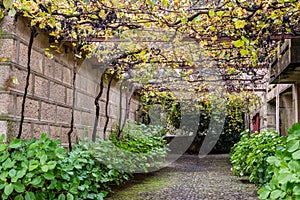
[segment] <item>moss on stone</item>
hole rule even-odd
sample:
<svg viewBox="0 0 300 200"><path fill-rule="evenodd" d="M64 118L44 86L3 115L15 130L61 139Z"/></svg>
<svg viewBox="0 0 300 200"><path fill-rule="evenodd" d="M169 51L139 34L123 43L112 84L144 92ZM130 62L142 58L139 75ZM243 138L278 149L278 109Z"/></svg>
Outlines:
<svg viewBox="0 0 300 200"><path fill-rule="evenodd" d="M113 192L105 199L114 200L120 199L125 200L132 200L133 196L136 200L143 199L142 195L140 194L151 192L151 193L168 187L175 183L176 179L173 172L159 172L161 173L153 172L155 173L145 174L137 174L134 179L130 180L129 182L122 186L114 189Z"/></svg>

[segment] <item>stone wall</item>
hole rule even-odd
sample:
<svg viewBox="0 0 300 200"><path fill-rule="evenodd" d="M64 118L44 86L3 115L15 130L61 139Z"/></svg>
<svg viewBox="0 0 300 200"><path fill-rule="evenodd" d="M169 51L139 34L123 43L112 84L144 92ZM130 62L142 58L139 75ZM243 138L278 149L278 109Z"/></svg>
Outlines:
<svg viewBox="0 0 300 200"><path fill-rule="evenodd" d="M72 87L72 70L73 64L72 60L73 56L69 53L67 48L60 54L51 59L45 56L44 49L49 46L49 38L44 34L40 32L35 39L32 51L30 82L26 104L25 111L24 131L22 137L26 139L33 137L39 137L40 134L46 132L50 137L61 139L63 143L67 143L67 134L70 126L73 88ZM26 20L20 19L16 21L8 17L1 22L0 27L4 32L0 37L0 133L6 133L9 139L17 135L20 118L22 98L24 91L27 69L29 30ZM99 80L102 72L101 67L95 60L92 59L87 61L83 61L78 72L76 87L75 123L76 127L75 131L77 136L90 136L94 120L95 107L94 104L94 99L99 89ZM110 94L109 109L110 122L108 131L118 119L120 101L119 85L115 80ZM106 87L100 102L101 115L99 123L98 136L103 137L102 131L105 120L104 110L106 98ZM139 103L138 98L132 98L129 118L134 120L138 117L136 111ZM125 100L125 96L122 103L124 114ZM15 77L19 83L15 83L14 78Z"/></svg>

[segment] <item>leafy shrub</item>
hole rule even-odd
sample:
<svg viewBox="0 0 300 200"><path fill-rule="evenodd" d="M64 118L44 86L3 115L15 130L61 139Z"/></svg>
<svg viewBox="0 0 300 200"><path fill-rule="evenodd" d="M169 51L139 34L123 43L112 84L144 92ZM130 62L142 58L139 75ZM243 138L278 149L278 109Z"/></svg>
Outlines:
<svg viewBox="0 0 300 200"><path fill-rule="evenodd" d="M40 140L34 138L28 141L24 140L14 139L8 144L3 143L4 135L1 137L0 152L0 194L2 199L14 198L15 199L50 199L61 198L65 191L68 196L72 196L72 194L67 192L70 187L70 185L68 181L62 178L64 175L60 170L60 162L67 157L67 153L65 149L58 146L59 141L52 141L43 134Z"/></svg>
<svg viewBox="0 0 300 200"><path fill-rule="evenodd" d="M294 124L288 132L289 134L284 145L280 146L277 150L275 155L267 158L268 163L272 166L274 173L270 182L263 187L258 191L260 199L300 199L300 124Z"/></svg>
<svg viewBox="0 0 300 200"><path fill-rule="evenodd" d="M79 142L78 144L74 145L73 150L69 152L68 157L62 160L60 169L64 177L61 177L71 182L72 188L69 189L81 199L101 199L107 195L108 191L110 191L110 184L120 184L123 180L127 180L129 176L124 173L119 173L116 169L110 168L103 163L101 163L97 157L96 158L97 153L95 149L87 148L87 144L84 142ZM112 151L108 146L102 145L103 149L102 150L106 152ZM111 153L108 153L104 156L111 159L113 155ZM89 143L95 145L98 143Z"/></svg>
<svg viewBox="0 0 300 200"><path fill-rule="evenodd" d="M166 142L163 138L164 135L166 135L166 131L163 127L155 125L149 125L133 123L128 122L125 127L119 140L117 138L117 134L113 132L110 136L110 139L113 144L112 148L115 155L116 154L116 158L123 158L124 161L120 170L125 169L131 172L139 171L148 172L147 168L156 168L160 166L164 160L164 158L167 154L168 150L167 147ZM119 169L120 165L116 168Z"/></svg>
<svg viewBox="0 0 300 200"><path fill-rule="evenodd" d="M251 134L248 130L243 132L240 141L234 145L231 151L230 159L232 164L232 171L234 175L240 176L249 175L249 180L254 183L258 185L263 185L267 183L271 178L273 174L272 166L265 160L270 156L275 155L276 148L284 141L277 132L271 130L267 131L258 132Z"/></svg>
<svg viewBox="0 0 300 200"><path fill-rule="evenodd" d="M119 184L128 179L135 172L139 170L143 172L147 171L151 167L157 167L162 162L167 151L165 143L161 136L163 129L160 127L150 127L142 125L134 125L126 127L126 135L123 136L120 141L115 140L111 141L104 141L100 139L95 142L81 141L73 146L73 151L67 152L64 148L59 146L60 140L52 141L43 133L40 140L34 138L28 141L24 140L14 139L8 144L3 143L4 135L0 139L0 193L1 199L14 199L18 200L27 199L33 200L38 199L103 199L110 190L111 184Z"/></svg>

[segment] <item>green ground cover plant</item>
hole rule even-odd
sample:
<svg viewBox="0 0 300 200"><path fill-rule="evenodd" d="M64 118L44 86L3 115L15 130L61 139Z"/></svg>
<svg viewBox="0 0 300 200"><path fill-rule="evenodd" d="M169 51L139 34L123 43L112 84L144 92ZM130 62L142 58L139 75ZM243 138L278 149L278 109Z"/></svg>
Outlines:
<svg viewBox="0 0 300 200"><path fill-rule="evenodd" d="M99 139L95 142L91 142L84 140L73 146L73 150L69 152L61 146L59 140L54 141L47 137L46 134L42 134L40 139L33 138L28 141L25 140L15 139L8 143L4 143L4 134L0 139L0 193L1 199L31 200L52 199L103 199L110 190L111 185L120 184L131 177L136 170L147 171L152 167L157 167L162 162L164 157L167 153L167 148L161 136L163 130L159 127L148 127L144 125L133 124L126 126L125 131L126 135L122 136L120 140L115 140L113 135L111 140L106 141ZM133 153L133 157L127 157Z"/></svg>

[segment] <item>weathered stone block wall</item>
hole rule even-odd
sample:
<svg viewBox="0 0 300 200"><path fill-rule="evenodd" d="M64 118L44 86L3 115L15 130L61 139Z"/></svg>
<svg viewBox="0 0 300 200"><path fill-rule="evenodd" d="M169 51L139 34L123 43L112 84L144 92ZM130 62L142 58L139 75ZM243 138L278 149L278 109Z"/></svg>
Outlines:
<svg viewBox="0 0 300 200"><path fill-rule="evenodd" d="M299 107L298 103L300 98L299 91L299 85L295 84L276 84L271 86L270 90L266 94L266 98L264 98L262 107L260 108L261 122L261 129L274 129L281 132L283 135L287 134L287 130L292 126L292 124L299 121Z"/></svg>
<svg viewBox="0 0 300 200"><path fill-rule="evenodd" d="M51 59L45 56L44 49L49 46L49 39L45 34L39 33L35 39L32 51L31 66L30 83L26 102L25 113L24 129L22 137L26 139L33 137L38 137L44 132L53 138L60 138L65 144L67 141L67 134L70 126L73 90L72 85L73 68L72 55L69 53L63 53ZM17 22L10 18L5 18L0 27L4 32L0 39L0 133L6 133L9 139L17 135L20 118L22 97L24 92L27 69L27 61L28 44L30 33L25 20L19 18ZM99 90L99 83L101 72L101 67L95 68L95 63L87 62L84 61L79 70L76 85L77 90L76 95L75 114L76 136L90 136L94 120L95 107L94 104L94 99ZM110 120L109 129L111 128L118 118L119 102L119 87L115 82L110 94L109 109ZM98 132L99 137L103 137L102 132L105 120L104 114L104 110L106 98L106 91L104 91L100 104L101 113ZM139 102L136 97L131 100L130 115L130 119L136 119L136 112ZM19 84L12 83L14 75L17 79ZM122 103L124 112L124 107L125 96Z"/></svg>

